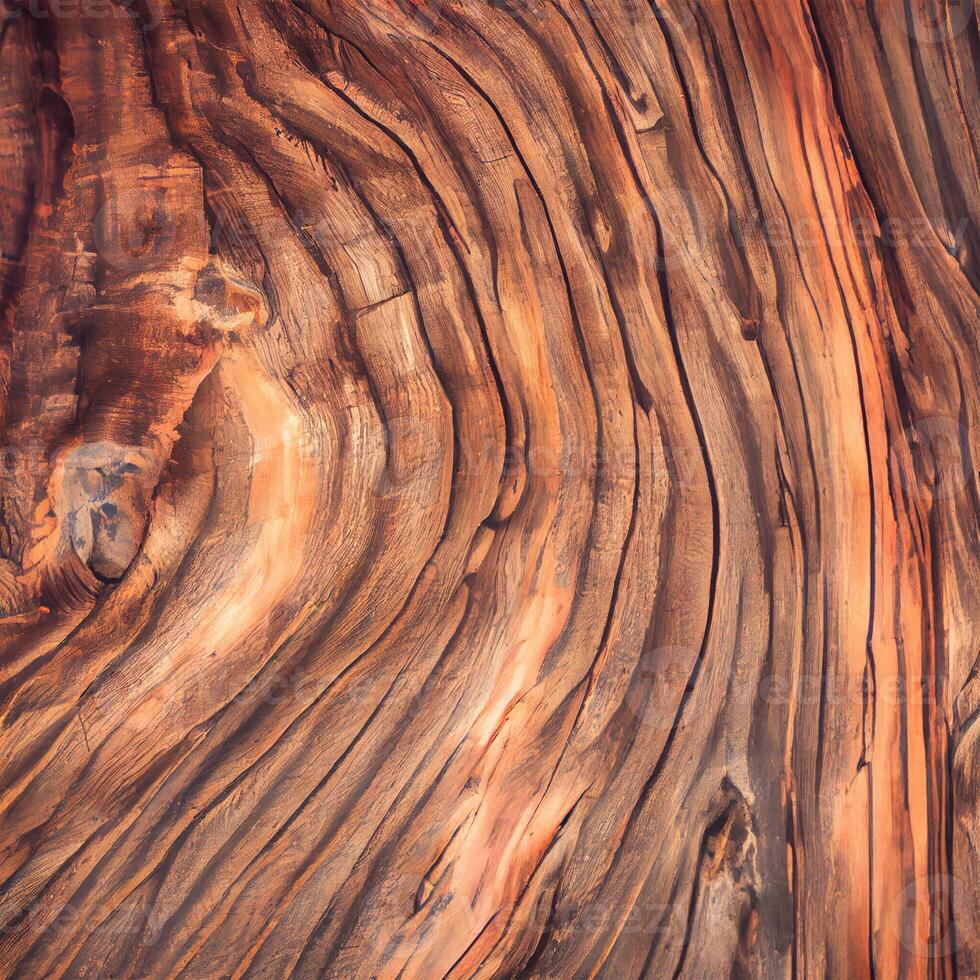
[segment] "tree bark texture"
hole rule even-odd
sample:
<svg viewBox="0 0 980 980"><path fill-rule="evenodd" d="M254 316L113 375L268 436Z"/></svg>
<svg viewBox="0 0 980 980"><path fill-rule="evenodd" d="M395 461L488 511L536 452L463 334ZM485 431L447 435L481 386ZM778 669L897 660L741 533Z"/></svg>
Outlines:
<svg viewBox="0 0 980 980"><path fill-rule="evenodd" d="M980 454L977 18L969 0L5 0L0 48L0 395L0 975L7 977L586 977L980 977Z"/></svg>

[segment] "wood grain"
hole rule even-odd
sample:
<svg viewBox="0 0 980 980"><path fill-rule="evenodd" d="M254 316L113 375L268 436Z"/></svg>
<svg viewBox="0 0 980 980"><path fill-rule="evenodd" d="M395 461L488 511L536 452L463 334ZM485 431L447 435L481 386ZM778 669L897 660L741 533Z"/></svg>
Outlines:
<svg viewBox="0 0 980 980"><path fill-rule="evenodd" d="M980 977L980 410L977 17L969 0L4 0L0 37L0 425L0 975L7 977L819 977Z"/></svg>

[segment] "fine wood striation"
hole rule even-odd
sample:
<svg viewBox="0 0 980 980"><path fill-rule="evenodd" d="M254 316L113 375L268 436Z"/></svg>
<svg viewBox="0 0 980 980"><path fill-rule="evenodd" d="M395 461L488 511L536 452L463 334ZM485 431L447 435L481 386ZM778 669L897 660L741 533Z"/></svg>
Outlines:
<svg viewBox="0 0 980 980"><path fill-rule="evenodd" d="M978 33L974 4L949 0L7 0L0 30L0 425L0 975L7 977L980 977L980 642Z"/></svg>

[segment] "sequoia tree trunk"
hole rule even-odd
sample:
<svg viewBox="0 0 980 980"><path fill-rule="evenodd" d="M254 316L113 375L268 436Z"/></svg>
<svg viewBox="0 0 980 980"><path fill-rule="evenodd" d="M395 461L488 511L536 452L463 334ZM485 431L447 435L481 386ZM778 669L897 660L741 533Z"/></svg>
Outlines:
<svg viewBox="0 0 980 980"><path fill-rule="evenodd" d="M6 977L816 977L980 977L980 408L977 15L966 0L5 0L0 47L0 290L3 300L0 376L0 974Z"/></svg>

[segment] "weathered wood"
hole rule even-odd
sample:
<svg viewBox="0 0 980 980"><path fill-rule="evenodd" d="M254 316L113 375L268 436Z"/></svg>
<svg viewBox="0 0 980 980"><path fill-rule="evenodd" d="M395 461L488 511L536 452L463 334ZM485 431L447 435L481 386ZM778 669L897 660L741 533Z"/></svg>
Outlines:
<svg viewBox="0 0 980 980"><path fill-rule="evenodd" d="M3 460L0 479L0 975L21 977L971 977L980 976L980 454L977 15L969 0L6 0L0 47L0 263Z"/></svg>

